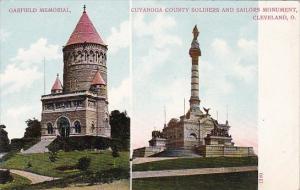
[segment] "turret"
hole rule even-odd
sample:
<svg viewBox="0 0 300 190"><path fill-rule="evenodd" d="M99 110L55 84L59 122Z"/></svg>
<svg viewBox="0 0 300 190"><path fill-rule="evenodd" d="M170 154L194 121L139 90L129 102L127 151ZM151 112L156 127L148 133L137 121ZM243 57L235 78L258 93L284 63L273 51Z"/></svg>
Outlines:
<svg viewBox="0 0 300 190"><path fill-rule="evenodd" d="M58 73L55 81L51 89L51 94L55 94L62 93L62 89L63 90L62 84L59 78L59 74Z"/></svg>
<svg viewBox="0 0 300 190"><path fill-rule="evenodd" d="M91 86L90 90L99 94L99 93L104 95L106 94L105 91L106 84L102 77L101 76L100 72L98 70L95 75L91 84Z"/></svg>

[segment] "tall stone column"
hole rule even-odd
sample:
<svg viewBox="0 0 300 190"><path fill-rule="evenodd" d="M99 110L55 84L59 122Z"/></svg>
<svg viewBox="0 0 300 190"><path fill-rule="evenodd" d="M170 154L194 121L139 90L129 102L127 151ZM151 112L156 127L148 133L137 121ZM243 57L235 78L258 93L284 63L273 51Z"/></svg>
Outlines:
<svg viewBox="0 0 300 190"><path fill-rule="evenodd" d="M189 101L190 103L190 108L192 112L195 111L200 111L199 104L200 106L199 91L199 70L198 66L199 56L201 56L201 52L197 38L198 38L199 32L197 28L197 26L195 26L193 30L193 35L194 37L191 44L191 49L190 47L189 53L192 59L191 81L191 96Z"/></svg>

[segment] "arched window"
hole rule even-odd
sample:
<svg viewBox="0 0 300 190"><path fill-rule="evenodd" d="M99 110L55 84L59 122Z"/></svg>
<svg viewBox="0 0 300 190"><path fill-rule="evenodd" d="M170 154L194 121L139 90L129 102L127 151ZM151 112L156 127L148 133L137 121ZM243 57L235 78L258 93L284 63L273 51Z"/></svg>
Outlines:
<svg viewBox="0 0 300 190"><path fill-rule="evenodd" d="M87 58L87 51L85 51L84 54L84 59L86 62Z"/></svg>
<svg viewBox="0 0 300 190"><path fill-rule="evenodd" d="M82 58L83 56L81 51L78 51L77 54L79 58L80 61L82 61Z"/></svg>
<svg viewBox="0 0 300 190"><path fill-rule="evenodd" d="M78 80L76 78L74 81L74 89L77 90L78 88Z"/></svg>
<svg viewBox="0 0 300 190"><path fill-rule="evenodd" d="M51 123L47 123L47 128L48 134L53 134L54 130L53 132L53 127Z"/></svg>
<svg viewBox="0 0 300 190"><path fill-rule="evenodd" d="M76 61L76 55L74 51L73 54L73 61Z"/></svg>
<svg viewBox="0 0 300 190"><path fill-rule="evenodd" d="M190 136L196 139L197 139L197 135L195 133L191 133Z"/></svg>
<svg viewBox="0 0 300 190"><path fill-rule="evenodd" d="M69 81L70 85L70 86L71 91L73 87L72 86L72 80Z"/></svg>
<svg viewBox="0 0 300 190"><path fill-rule="evenodd" d="M60 135L63 137L68 137L70 133L70 124L69 120L65 117L60 117L57 121L57 126L59 130Z"/></svg>
<svg viewBox="0 0 300 190"><path fill-rule="evenodd" d="M81 126L79 121L75 121L74 125L75 127L75 133L81 133Z"/></svg>
<svg viewBox="0 0 300 190"><path fill-rule="evenodd" d="M100 56L99 60L100 58L100 63L103 63L103 54L104 53L100 52Z"/></svg>
<svg viewBox="0 0 300 190"><path fill-rule="evenodd" d="M95 126L93 121L92 123L91 126L91 132L94 133Z"/></svg>

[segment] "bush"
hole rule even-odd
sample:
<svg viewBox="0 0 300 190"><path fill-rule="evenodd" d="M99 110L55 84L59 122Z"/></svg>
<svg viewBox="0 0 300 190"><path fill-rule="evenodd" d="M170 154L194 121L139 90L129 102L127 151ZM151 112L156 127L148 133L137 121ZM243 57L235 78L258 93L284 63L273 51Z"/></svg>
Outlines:
<svg viewBox="0 0 300 190"><path fill-rule="evenodd" d="M72 170L77 169L77 166L71 165L61 165L63 166L59 166L54 169L58 170L63 171L69 170Z"/></svg>
<svg viewBox="0 0 300 190"><path fill-rule="evenodd" d="M51 152L53 150L57 151L60 150L67 151L71 151L80 150L78 151L89 149L106 149L112 144L111 139L106 138L102 137L88 136L81 136L79 137L68 137L70 138L57 137L48 147L48 148Z"/></svg>
<svg viewBox="0 0 300 190"><path fill-rule="evenodd" d="M32 166L31 162L29 160L27 163L27 168L31 168Z"/></svg>
<svg viewBox="0 0 300 190"><path fill-rule="evenodd" d="M119 157L120 156L118 150L117 146L113 146L112 149L112 155L115 159L115 157Z"/></svg>
<svg viewBox="0 0 300 190"><path fill-rule="evenodd" d="M78 161L77 168L80 170L85 171L89 168L91 160L90 158L86 157L81 157Z"/></svg>
<svg viewBox="0 0 300 190"><path fill-rule="evenodd" d="M40 141L40 138L16 138L11 140L11 144L10 146L12 151L20 151L21 149L25 150L29 148L34 145Z"/></svg>
<svg viewBox="0 0 300 190"><path fill-rule="evenodd" d="M49 159L52 163L53 162L57 161L58 157L58 156L56 151L49 151Z"/></svg>
<svg viewBox="0 0 300 190"><path fill-rule="evenodd" d="M4 184L13 180L13 177L11 175L9 170L0 170L0 184Z"/></svg>

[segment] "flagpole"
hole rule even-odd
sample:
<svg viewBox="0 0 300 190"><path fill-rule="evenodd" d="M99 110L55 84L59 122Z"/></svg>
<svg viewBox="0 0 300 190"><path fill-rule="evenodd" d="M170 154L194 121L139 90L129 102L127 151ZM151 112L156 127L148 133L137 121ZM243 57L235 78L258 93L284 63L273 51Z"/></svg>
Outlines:
<svg viewBox="0 0 300 190"><path fill-rule="evenodd" d="M45 56L44 58L44 65L43 63L44 67L43 71L44 69L44 96L46 93L46 83L45 70Z"/></svg>

